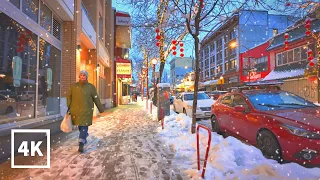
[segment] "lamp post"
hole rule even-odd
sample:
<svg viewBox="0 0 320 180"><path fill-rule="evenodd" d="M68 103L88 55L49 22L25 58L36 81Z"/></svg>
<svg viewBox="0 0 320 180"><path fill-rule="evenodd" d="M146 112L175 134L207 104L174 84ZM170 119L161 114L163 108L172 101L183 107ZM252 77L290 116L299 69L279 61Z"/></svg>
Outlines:
<svg viewBox="0 0 320 180"><path fill-rule="evenodd" d="M150 61L152 62L153 76L153 83L154 81L153 86L155 90L156 83L155 79L156 81L155 74L155 67L158 62L159 61L155 58L154 58Z"/></svg>

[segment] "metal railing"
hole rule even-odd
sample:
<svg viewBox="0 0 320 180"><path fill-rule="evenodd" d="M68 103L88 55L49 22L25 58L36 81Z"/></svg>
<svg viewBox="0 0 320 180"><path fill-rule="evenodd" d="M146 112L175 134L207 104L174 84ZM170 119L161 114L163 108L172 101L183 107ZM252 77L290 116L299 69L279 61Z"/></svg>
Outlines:
<svg viewBox="0 0 320 180"><path fill-rule="evenodd" d="M202 170L201 177L204 178L205 171L206 169L207 161L209 153L211 141L211 130L207 127L199 124L197 127L196 132L197 148L197 164L199 172L200 170L200 154L199 137L199 129L201 128L207 130L208 132L209 137L208 138L208 142L207 146L206 151L204 162L203 168Z"/></svg>

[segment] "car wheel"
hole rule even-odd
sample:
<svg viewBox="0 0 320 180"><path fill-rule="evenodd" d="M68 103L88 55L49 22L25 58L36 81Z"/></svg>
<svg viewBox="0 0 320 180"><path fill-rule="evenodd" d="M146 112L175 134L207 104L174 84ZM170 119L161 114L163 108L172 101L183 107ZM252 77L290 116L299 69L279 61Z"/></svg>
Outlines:
<svg viewBox="0 0 320 180"><path fill-rule="evenodd" d="M183 108L183 112L186 116L187 114L186 109Z"/></svg>
<svg viewBox="0 0 320 180"><path fill-rule="evenodd" d="M213 115L211 118L212 131L218 133L220 133L220 127L217 119L216 116Z"/></svg>
<svg viewBox="0 0 320 180"><path fill-rule="evenodd" d="M273 159L279 162L283 161L282 157L281 148L278 141L273 133L268 130L263 130L259 132L257 136L257 144L258 148L262 151L263 155L268 158Z"/></svg>
<svg viewBox="0 0 320 180"><path fill-rule="evenodd" d="M9 114L13 112L13 107L9 106L6 110L5 114Z"/></svg>

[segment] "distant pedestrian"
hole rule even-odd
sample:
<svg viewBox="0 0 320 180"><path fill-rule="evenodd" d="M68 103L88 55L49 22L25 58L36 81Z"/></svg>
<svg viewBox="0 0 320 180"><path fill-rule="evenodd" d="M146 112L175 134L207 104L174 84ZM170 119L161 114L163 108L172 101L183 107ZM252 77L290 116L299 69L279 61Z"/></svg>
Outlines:
<svg viewBox="0 0 320 180"><path fill-rule="evenodd" d="M92 125L93 112L94 108L94 104L96 105L100 113L104 112L104 108L101 103L95 87L94 85L88 82L88 72L85 70L81 70L79 77L79 82L72 85L69 89L67 96L67 104L69 107L73 125L78 126L80 134L79 135L79 147L78 151L83 153L84 144L88 143L87 142L88 132L88 126Z"/></svg>

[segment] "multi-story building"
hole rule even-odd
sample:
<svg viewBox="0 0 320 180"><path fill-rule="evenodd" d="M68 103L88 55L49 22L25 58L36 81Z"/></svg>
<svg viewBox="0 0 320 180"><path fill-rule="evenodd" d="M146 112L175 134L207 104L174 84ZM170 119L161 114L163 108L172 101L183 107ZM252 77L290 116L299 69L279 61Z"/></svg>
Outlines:
<svg viewBox="0 0 320 180"><path fill-rule="evenodd" d="M267 49L270 53L271 65L272 70L263 80L270 80L281 79L285 82L281 87L282 89L296 94L304 98L313 102L320 102L319 98L320 98L318 91L317 78L318 80L317 70L313 67L309 66L308 54L307 53L310 49L314 58L313 61L316 65L319 54L319 48L317 48L317 39L311 36L306 36L305 19L300 19L302 20L296 22L293 26L289 27L286 31L278 35L273 38L270 45ZM316 14L308 14L312 18L311 31L316 35L314 36L319 36L320 30L320 20L316 18ZM289 34L288 42L289 42L287 51L284 45L285 40L284 36L285 32ZM313 75L316 78L309 78Z"/></svg>
<svg viewBox="0 0 320 180"><path fill-rule="evenodd" d="M67 109L65 97L70 85L78 81L79 71L85 68L89 73L89 82L96 86L101 100L106 107L110 107L112 96L112 66L114 47L114 23L108 24L108 20L115 22L114 17L109 17L113 12L110 0L9 0L0 2L0 99L9 101L3 101L0 110L0 142L8 142L8 144L2 144L4 155L10 155L10 128L38 128L51 129L51 133L59 132L59 125ZM41 135L36 138L42 139ZM19 143L19 139L14 142Z"/></svg>
<svg viewBox="0 0 320 180"><path fill-rule="evenodd" d="M193 71L194 67L194 62L193 58L189 57L174 57L170 62L170 69L171 87L174 89L179 83L180 85L182 80L183 81L185 75L190 72Z"/></svg>
<svg viewBox="0 0 320 180"><path fill-rule="evenodd" d="M266 11L244 10L240 10L222 24L211 31L201 42L200 59L200 67L201 71L200 78L201 82L223 78L225 84L234 85L239 83L240 58L240 54L264 42L279 32L283 31L288 26L289 22L287 16L281 15L274 15L270 14ZM214 83L208 83L208 87L214 85ZM216 83L218 81L211 81Z"/></svg>

